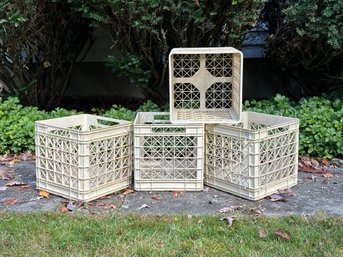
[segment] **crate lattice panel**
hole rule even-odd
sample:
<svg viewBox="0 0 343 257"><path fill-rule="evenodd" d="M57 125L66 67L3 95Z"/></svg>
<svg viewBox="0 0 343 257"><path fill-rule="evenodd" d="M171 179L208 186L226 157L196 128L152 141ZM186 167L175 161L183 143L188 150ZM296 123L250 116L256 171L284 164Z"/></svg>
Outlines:
<svg viewBox="0 0 343 257"><path fill-rule="evenodd" d="M225 48L177 48L172 50L169 57L170 97L170 110L172 123L236 123L240 121L242 106L241 101L242 87L242 53L234 48L227 47Z"/></svg>
<svg viewBox="0 0 343 257"><path fill-rule="evenodd" d="M274 193L279 190L296 185L297 181L298 153L298 128L299 124L297 119L283 117L249 112L243 112L243 122L233 126L225 125L206 125L206 147L205 184L234 194L252 200L257 200Z"/></svg>
<svg viewBox="0 0 343 257"><path fill-rule="evenodd" d="M120 190L127 187L131 184L132 172L132 126L129 122L116 120L92 115L77 115L68 117L54 119L36 122L36 166L37 188L71 199L77 199L89 201L110 193ZM97 123L99 120L107 122L113 122L117 125L110 126Z"/></svg>
<svg viewBox="0 0 343 257"><path fill-rule="evenodd" d="M163 115L169 116L169 113L138 113L134 125L134 171L134 180L135 190L142 191L147 191L156 190L154 191L177 190L198 191L203 189L203 143L204 125L176 125L164 120L157 120L156 117Z"/></svg>

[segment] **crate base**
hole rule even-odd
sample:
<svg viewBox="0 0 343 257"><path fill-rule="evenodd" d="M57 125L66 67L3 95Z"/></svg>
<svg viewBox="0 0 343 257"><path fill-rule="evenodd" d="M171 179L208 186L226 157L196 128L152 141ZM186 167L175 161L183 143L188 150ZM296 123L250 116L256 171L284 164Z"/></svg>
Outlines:
<svg viewBox="0 0 343 257"><path fill-rule="evenodd" d="M66 198L70 200L81 200L87 202L89 202L98 198L109 194L114 193L131 186L132 178L126 178L114 181L103 186L98 187L96 190L83 191L79 191L74 189L70 189L60 185L61 184L49 182L41 180L37 180L37 184L36 189L46 191L52 194Z"/></svg>
<svg viewBox="0 0 343 257"><path fill-rule="evenodd" d="M201 122L212 123L216 123L219 121L217 120L223 121L223 122L227 120L232 122L232 119L237 119L237 122L239 122L238 117L232 113L228 110L207 110L198 109L194 110L174 110L175 115L176 119L172 119L174 123L186 123L190 122L191 123L198 122L203 123Z"/></svg>
<svg viewBox="0 0 343 257"><path fill-rule="evenodd" d="M258 189L251 189L234 184L208 175L205 175L204 181L205 185L221 190L246 199L256 201L278 192L280 190L292 187L297 185L297 175L292 176L270 183L266 186Z"/></svg>
<svg viewBox="0 0 343 257"><path fill-rule="evenodd" d="M177 181L173 180L169 181L167 180L159 181L153 180L155 181L144 181L138 180L136 179L134 183L134 189L137 191L202 191L203 189L203 181L201 180L192 182L188 181L187 182L183 181Z"/></svg>

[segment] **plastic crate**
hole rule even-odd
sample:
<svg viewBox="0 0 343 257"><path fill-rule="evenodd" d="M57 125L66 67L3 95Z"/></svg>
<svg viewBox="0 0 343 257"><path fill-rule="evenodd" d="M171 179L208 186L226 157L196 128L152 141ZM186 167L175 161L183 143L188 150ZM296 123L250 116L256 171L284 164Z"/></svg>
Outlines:
<svg viewBox="0 0 343 257"><path fill-rule="evenodd" d="M237 123L241 120L242 104L242 82L243 54L235 48L227 47L222 48L176 48L172 50L169 56L170 101L170 105L171 119L172 123Z"/></svg>
<svg viewBox="0 0 343 257"><path fill-rule="evenodd" d="M133 169L132 164L133 160L132 155L132 124L126 121L118 120L92 115L85 114L40 121L36 121L36 168L37 188L70 199L79 199L85 201L90 201L100 197L127 187L131 184L132 174Z"/></svg>
<svg viewBox="0 0 343 257"><path fill-rule="evenodd" d="M276 192L281 189L287 188L297 184L298 155L298 143L299 123L298 119L250 112L243 112L243 119L241 123L232 126L226 125L206 125L206 137L205 184L218 189L252 200L258 200Z"/></svg>
<svg viewBox="0 0 343 257"><path fill-rule="evenodd" d="M134 124L134 188L138 191L199 191L203 189L203 173L204 165L203 161L204 155L204 127L202 124L184 125L171 124L169 118L169 113L165 112L141 112L137 114Z"/></svg>

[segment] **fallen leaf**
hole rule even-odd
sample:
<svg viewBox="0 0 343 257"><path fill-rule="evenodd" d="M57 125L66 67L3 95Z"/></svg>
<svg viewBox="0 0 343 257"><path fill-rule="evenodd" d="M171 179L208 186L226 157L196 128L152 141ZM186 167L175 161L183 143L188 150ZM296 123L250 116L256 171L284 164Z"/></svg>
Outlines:
<svg viewBox="0 0 343 257"><path fill-rule="evenodd" d="M9 160L8 164L11 165L18 163L19 163L22 161L18 159L14 159L10 161Z"/></svg>
<svg viewBox="0 0 343 257"><path fill-rule="evenodd" d="M45 198L49 198L49 192L42 190L40 190L39 193L39 195Z"/></svg>
<svg viewBox="0 0 343 257"><path fill-rule="evenodd" d="M118 207L116 205L112 204L106 204L104 208L109 209L115 209Z"/></svg>
<svg viewBox="0 0 343 257"><path fill-rule="evenodd" d="M325 173L321 175L326 179L332 178L333 176L333 174L328 172L329 173Z"/></svg>
<svg viewBox="0 0 343 257"><path fill-rule="evenodd" d="M68 201L70 202L68 203L66 208L71 211L74 211L76 208L72 201Z"/></svg>
<svg viewBox="0 0 343 257"><path fill-rule="evenodd" d="M139 210L146 208L150 208L151 207L146 204L142 204L139 208Z"/></svg>
<svg viewBox="0 0 343 257"><path fill-rule="evenodd" d="M243 239L241 239L240 242L240 244L244 244L245 243Z"/></svg>
<svg viewBox="0 0 343 257"><path fill-rule="evenodd" d="M126 189L122 194L123 195L127 195L132 193L135 191L133 189L129 188L130 189Z"/></svg>
<svg viewBox="0 0 343 257"><path fill-rule="evenodd" d="M265 231L266 230L259 230L258 233L259 238L266 238L267 234Z"/></svg>
<svg viewBox="0 0 343 257"><path fill-rule="evenodd" d="M223 213L228 212L235 210L238 210L242 208L242 206L240 205L235 206L225 207L219 210L219 212Z"/></svg>
<svg viewBox="0 0 343 257"><path fill-rule="evenodd" d="M94 206L98 207L102 207L106 205L106 203L98 201L97 200L94 204Z"/></svg>
<svg viewBox="0 0 343 257"><path fill-rule="evenodd" d="M74 204L76 208L80 208L84 205L84 201L79 199L77 200L76 200Z"/></svg>
<svg viewBox="0 0 343 257"><path fill-rule="evenodd" d="M298 195L290 188L285 188L287 189L283 189L279 190L279 193L283 195L296 196Z"/></svg>
<svg viewBox="0 0 343 257"><path fill-rule="evenodd" d="M105 195L107 196L103 196L98 199L110 199L113 197L110 195Z"/></svg>
<svg viewBox="0 0 343 257"><path fill-rule="evenodd" d="M225 221L230 225L228 226L231 226L234 220L234 218L230 216L227 216L225 217L220 220Z"/></svg>
<svg viewBox="0 0 343 257"><path fill-rule="evenodd" d="M177 198L178 196L178 192L172 192L172 196L173 198Z"/></svg>
<svg viewBox="0 0 343 257"><path fill-rule="evenodd" d="M280 201L286 202L286 200L282 194L274 193L276 194L274 194L270 196L268 196L271 202L275 202Z"/></svg>
<svg viewBox="0 0 343 257"><path fill-rule="evenodd" d="M221 209L220 208L219 212L223 213L227 212L232 211L232 208L230 207L225 207Z"/></svg>
<svg viewBox="0 0 343 257"><path fill-rule="evenodd" d="M196 223L201 224L203 223L203 220L197 220L199 221Z"/></svg>
<svg viewBox="0 0 343 257"><path fill-rule="evenodd" d="M19 186L23 186L27 185L27 183L15 181L11 181L11 182L6 183L6 186L10 187Z"/></svg>
<svg viewBox="0 0 343 257"><path fill-rule="evenodd" d="M325 166L329 166L330 164L330 160L326 158L323 158L322 160L322 164Z"/></svg>
<svg viewBox="0 0 343 257"><path fill-rule="evenodd" d="M205 187L203 190L203 192L208 193L209 189L209 187Z"/></svg>
<svg viewBox="0 0 343 257"><path fill-rule="evenodd" d="M0 191L6 191L8 187L6 186L0 186Z"/></svg>
<svg viewBox="0 0 343 257"><path fill-rule="evenodd" d="M3 200L0 202L4 205L13 205L17 203L17 202L16 198L8 198Z"/></svg>
<svg viewBox="0 0 343 257"><path fill-rule="evenodd" d="M66 205L62 205L60 211L63 213L67 213L70 211L64 206Z"/></svg>
<svg viewBox="0 0 343 257"><path fill-rule="evenodd" d="M154 200L158 200L159 202L160 199L158 195L153 195L150 197Z"/></svg>
<svg viewBox="0 0 343 257"><path fill-rule="evenodd" d="M277 230L273 233L280 238L284 239L289 241L291 239L289 235L278 230Z"/></svg>

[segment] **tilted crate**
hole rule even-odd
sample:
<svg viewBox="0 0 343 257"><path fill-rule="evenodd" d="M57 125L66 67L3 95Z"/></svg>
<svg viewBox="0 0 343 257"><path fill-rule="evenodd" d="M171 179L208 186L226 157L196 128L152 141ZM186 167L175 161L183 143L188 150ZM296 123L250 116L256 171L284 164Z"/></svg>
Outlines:
<svg viewBox="0 0 343 257"><path fill-rule="evenodd" d="M167 191L171 190L194 191L203 190L204 127L202 124L191 124L189 125L171 124L169 120L169 113L163 112L141 112L137 114L134 124L134 186L136 191Z"/></svg>
<svg viewBox="0 0 343 257"><path fill-rule="evenodd" d="M170 94L170 110L172 123L237 123L240 121L242 109L242 80L243 54L235 48L229 47L223 47L221 48L176 48L172 50L169 56L169 72Z"/></svg>
<svg viewBox="0 0 343 257"><path fill-rule="evenodd" d="M132 172L132 123L125 121L117 120L93 115L84 114L41 121L36 121L36 166L37 188L58 195L71 199L78 199L86 201L90 201L105 195L127 187L131 184Z"/></svg>
<svg viewBox="0 0 343 257"><path fill-rule="evenodd" d="M274 193L281 189L297 185L298 154L298 141L299 123L298 119L250 112L243 112L243 118L241 123L232 126L226 125L206 125L206 135L205 184L242 197L252 200L257 200Z"/></svg>

